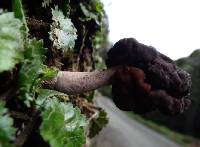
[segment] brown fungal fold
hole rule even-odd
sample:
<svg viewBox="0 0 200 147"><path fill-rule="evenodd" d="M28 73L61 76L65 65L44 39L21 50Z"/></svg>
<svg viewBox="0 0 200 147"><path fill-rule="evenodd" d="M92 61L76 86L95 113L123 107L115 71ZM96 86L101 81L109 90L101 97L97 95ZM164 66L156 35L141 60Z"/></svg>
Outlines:
<svg viewBox="0 0 200 147"><path fill-rule="evenodd" d="M151 111L157 109L166 114L177 114L182 112L187 109L190 104L190 100L188 98L191 86L191 78L189 74L185 71L176 66L175 62L166 56L157 51L155 48L140 43L136 40L132 38L126 38L122 39L115 44L108 53L108 58L106 61L108 68L120 65L126 67L123 69L118 71L115 75L115 79L112 84L113 100L118 107L123 110L130 111L134 111L138 113L143 113Z"/></svg>

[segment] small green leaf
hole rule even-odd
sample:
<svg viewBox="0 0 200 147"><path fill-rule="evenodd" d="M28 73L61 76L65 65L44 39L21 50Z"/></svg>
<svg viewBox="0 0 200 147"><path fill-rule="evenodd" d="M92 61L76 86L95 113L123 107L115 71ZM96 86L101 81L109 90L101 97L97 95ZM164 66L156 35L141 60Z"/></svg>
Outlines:
<svg viewBox="0 0 200 147"><path fill-rule="evenodd" d="M89 4L85 2L81 2L80 5L80 7L82 11L85 16L86 17L82 18L84 17L80 18L80 20L85 21L89 21L94 20L96 22L97 26L101 26L102 19L105 13L104 11L102 2L99 1L101 0L91 0L93 1L89 1Z"/></svg>
<svg viewBox="0 0 200 147"><path fill-rule="evenodd" d="M8 12L6 13L0 14L0 73L4 71L8 71L14 68L16 64L18 64L23 58L23 52L24 48L23 35L20 29L22 26L22 22L18 19L14 18L14 13L10 12Z"/></svg>
<svg viewBox="0 0 200 147"><path fill-rule="evenodd" d="M50 98L58 97L56 98L62 97L66 97L66 99L68 99L68 95L54 90L44 89L40 89L38 92L38 96L36 102L37 107L40 108L44 107L46 105L44 105L46 100Z"/></svg>
<svg viewBox="0 0 200 147"><path fill-rule="evenodd" d="M52 0L43 0L42 5L42 7L46 7L45 8L49 6L50 6L50 5L52 2Z"/></svg>
<svg viewBox="0 0 200 147"><path fill-rule="evenodd" d="M25 59L21 68L19 72L19 83L21 98L24 99L25 104L30 107L31 101L32 103L35 99L36 94L39 89L41 86L41 82L42 80L46 80L54 77L57 73L57 69L53 68L48 68L47 66L43 65L43 61L45 58L44 54L46 53L46 49L43 47L43 43L41 40L39 41L35 39L31 40L29 40L26 45L26 50L24 54Z"/></svg>
<svg viewBox="0 0 200 147"><path fill-rule="evenodd" d="M45 50L43 47L43 43L42 41L38 41L34 39L35 40L29 40L29 41L26 45L26 50L24 54L25 58L24 62L20 70L19 75L19 81L20 93L24 100L24 102L28 105L26 106L30 106L30 102L33 101L37 87L40 85L40 80L39 78L42 73L42 63L45 51Z"/></svg>
<svg viewBox="0 0 200 147"><path fill-rule="evenodd" d="M13 126L13 122L12 117L11 119L7 113L7 109L4 106L3 102L1 100L0 102L0 147L11 147L11 142L14 138L15 133L15 129L11 126Z"/></svg>
<svg viewBox="0 0 200 147"><path fill-rule="evenodd" d="M57 48L57 49L61 49L63 52L67 52L68 50L73 49L75 44L75 40L77 39L77 35L76 34L77 30L76 29L71 21L71 19L65 17L62 11L58 10L58 7L55 7L55 9L52 9L52 18L53 22L51 26L51 31L49 32L50 36L50 40L53 42L53 46Z"/></svg>
<svg viewBox="0 0 200 147"><path fill-rule="evenodd" d="M84 126L86 125L86 121L84 116L83 116L78 108L73 108L72 104L66 104L62 102L59 102L57 98L48 99L48 100L45 105L45 109L42 113L42 123L40 127L40 132L45 141L47 141L51 146L52 147L83 147L81 146L85 143Z"/></svg>
<svg viewBox="0 0 200 147"><path fill-rule="evenodd" d="M31 41L30 39L26 45L25 58L25 59L34 60L39 60L41 62L45 59L43 59L44 57L44 55L46 52L48 50L43 47L43 41L41 40L32 39Z"/></svg>
<svg viewBox="0 0 200 147"><path fill-rule="evenodd" d="M58 71L58 69L54 67L50 67L52 68L46 66L45 64L42 69L43 71L42 81L43 80L47 80L52 78L56 76L54 75L57 75Z"/></svg>
<svg viewBox="0 0 200 147"><path fill-rule="evenodd" d="M80 6L82 11L86 17L85 20L88 21L92 20L93 18L95 20L97 24L99 24L98 17L95 13L87 9L85 5L82 3L80 3ZM82 18L82 20L83 20L83 19Z"/></svg>
<svg viewBox="0 0 200 147"><path fill-rule="evenodd" d="M28 30L29 30L27 26L26 20L24 12L22 5L22 4L21 0L12 0L12 9L15 14L15 17L20 19L23 23L23 25L21 29L23 30L24 34L24 38L26 38L28 34Z"/></svg>
<svg viewBox="0 0 200 147"><path fill-rule="evenodd" d="M92 138L100 132L103 128L105 126L108 124L108 119L107 114L104 110L100 110L99 115L96 119L94 118L91 122L90 132L89 137Z"/></svg>

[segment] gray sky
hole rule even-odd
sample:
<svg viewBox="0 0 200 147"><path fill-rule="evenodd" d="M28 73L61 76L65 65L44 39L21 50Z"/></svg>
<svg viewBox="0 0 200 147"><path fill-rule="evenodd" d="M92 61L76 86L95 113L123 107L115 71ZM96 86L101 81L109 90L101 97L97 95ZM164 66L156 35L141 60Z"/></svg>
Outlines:
<svg viewBox="0 0 200 147"><path fill-rule="evenodd" d="M165 54L173 59L177 59L181 57L187 56L195 49L200 48L200 0L103 0L104 6L109 18L109 25L110 33L109 37L111 42L115 43L117 41L122 38L129 37L136 38L140 42L149 45L153 46L161 52Z"/></svg>

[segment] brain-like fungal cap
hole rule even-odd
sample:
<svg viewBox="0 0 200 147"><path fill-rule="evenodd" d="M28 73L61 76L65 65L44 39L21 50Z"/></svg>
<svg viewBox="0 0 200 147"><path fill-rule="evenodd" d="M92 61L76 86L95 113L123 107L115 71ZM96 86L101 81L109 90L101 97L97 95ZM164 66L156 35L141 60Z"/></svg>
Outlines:
<svg viewBox="0 0 200 147"><path fill-rule="evenodd" d="M120 40L112 47L108 53L106 63L107 67L120 66L127 67L116 72L115 77L112 84L113 88L113 99L116 104L120 109L125 110L131 110L139 113L148 112L157 109L165 113L173 114L177 114L183 112L183 110L187 109L190 104L190 100L188 98L191 86L191 78L189 74L185 71L177 66L173 60L159 52L153 47L144 45L140 43L136 40L132 38L126 38ZM149 89L144 89L145 85L149 87Z"/></svg>

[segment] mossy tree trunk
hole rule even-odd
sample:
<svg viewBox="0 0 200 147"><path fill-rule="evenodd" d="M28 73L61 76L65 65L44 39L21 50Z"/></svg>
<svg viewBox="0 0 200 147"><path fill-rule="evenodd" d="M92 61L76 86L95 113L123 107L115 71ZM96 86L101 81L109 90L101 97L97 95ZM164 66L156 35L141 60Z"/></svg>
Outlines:
<svg viewBox="0 0 200 147"><path fill-rule="evenodd" d="M105 25L105 13L102 5L99 0L72 0L74 1L66 0L21 0L26 17L26 21L29 31L27 39L43 40L43 47L47 49L43 62L48 67L55 67L60 70L69 71L91 71L95 69L95 64L93 55L94 53L94 47L97 43L101 44L105 39L105 28L101 28ZM10 115L14 121L14 126L16 129L15 136L11 143L15 146L50 146L40 135L39 130L42 120L40 115L41 111L37 109L34 103L35 99L40 94L36 91L29 107L24 102L24 98L20 99L20 90L19 77L22 66L23 68L22 62L17 64L12 70L6 71L0 73L0 94L1 100L5 102L6 109L8 109ZM92 137L98 133L107 122L106 113L101 109L93 106L92 99L94 92L90 92L79 95L73 95L66 99L75 106L77 106L86 117L90 124L86 128L85 133L87 137ZM76 30L74 36L78 36L75 40L75 44L71 46L63 48L59 48L55 44L54 40L50 39L50 34L54 20L53 21L52 11L57 8L63 13L65 18L69 19ZM0 1L0 7L4 10L13 11L13 7L12 0ZM99 117L105 120L103 124L99 125L98 124ZM101 38L102 42L95 42L95 38ZM61 27L61 23L57 26ZM1 139L0 141L0 147L1 145Z"/></svg>

